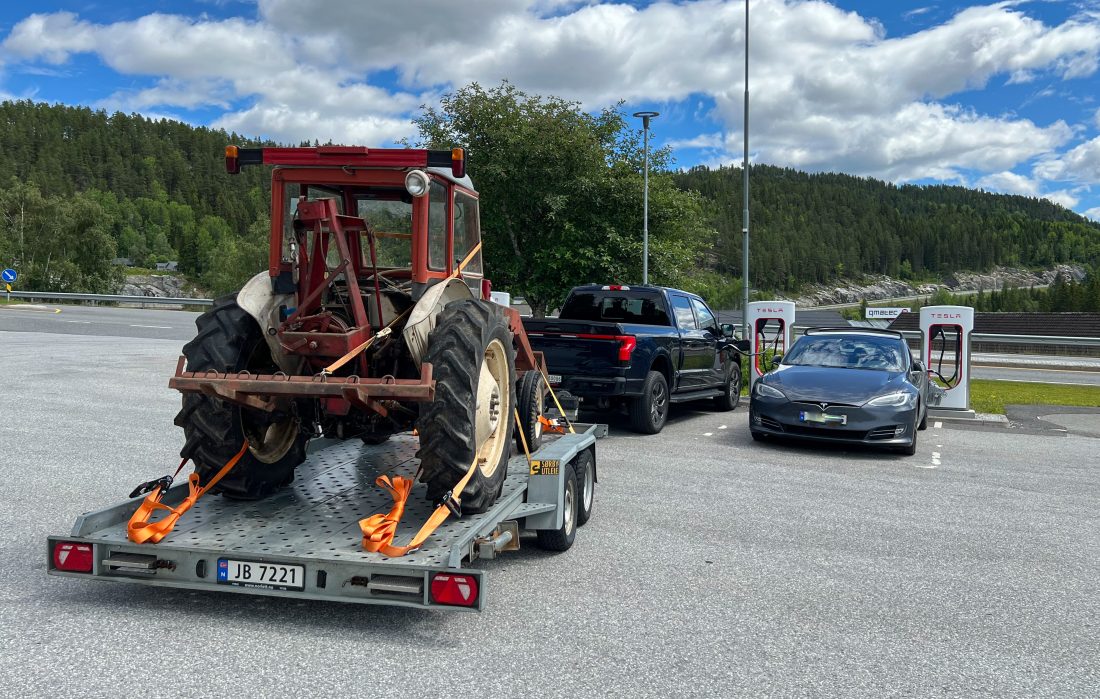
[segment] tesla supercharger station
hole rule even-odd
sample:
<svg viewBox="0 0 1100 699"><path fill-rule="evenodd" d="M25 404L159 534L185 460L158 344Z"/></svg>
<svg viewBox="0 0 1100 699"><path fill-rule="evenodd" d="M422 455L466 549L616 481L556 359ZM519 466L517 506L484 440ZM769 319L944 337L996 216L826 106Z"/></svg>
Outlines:
<svg viewBox="0 0 1100 699"><path fill-rule="evenodd" d="M747 314L751 342L750 347L753 354L750 372L750 390L757 379L772 368L770 361L771 354L785 354L791 343L791 334L795 319L795 303L786 301L763 301L748 303Z"/></svg>
<svg viewBox="0 0 1100 699"><path fill-rule="evenodd" d="M930 406L947 411L969 411L970 346L974 323L974 308L962 306L928 306L920 308L920 327L922 335L922 355L932 386L940 389L931 391Z"/></svg>

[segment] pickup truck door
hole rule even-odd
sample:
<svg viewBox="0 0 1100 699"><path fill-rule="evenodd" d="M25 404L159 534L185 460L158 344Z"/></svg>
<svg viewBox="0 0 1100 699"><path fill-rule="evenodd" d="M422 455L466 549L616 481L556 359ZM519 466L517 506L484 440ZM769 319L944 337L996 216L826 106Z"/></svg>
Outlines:
<svg viewBox="0 0 1100 699"><path fill-rule="evenodd" d="M691 300L697 323L706 344L705 348L701 353L700 360L704 385L708 387L716 386L724 383L725 377L725 367L718 349L721 339L717 318L701 300L693 298Z"/></svg>
<svg viewBox="0 0 1100 699"><path fill-rule="evenodd" d="M678 380L673 390L695 390L709 384L706 375L709 370L710 362L707 357L707 343L704 333L698 328L690 297L674 293L669 295L675 321L680 335L681 361L678 373Z"/></svg>

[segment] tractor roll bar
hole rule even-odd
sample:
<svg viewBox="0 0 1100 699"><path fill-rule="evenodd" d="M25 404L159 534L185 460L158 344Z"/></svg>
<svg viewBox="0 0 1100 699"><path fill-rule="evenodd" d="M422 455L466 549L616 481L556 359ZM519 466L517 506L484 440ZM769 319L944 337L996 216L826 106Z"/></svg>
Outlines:
<svg viewBox="0 0 1100 699"><path fill-rule="evenodd" d="M230 145L225 148L226 171L230 174L238 174L242 166L259 165L277 165L295 167L361 167L384 168L450 167L455 178L460 179L465 176L464 150L460 148L446 150L370 148L357 146L280 147L246 148Z"/></svg>

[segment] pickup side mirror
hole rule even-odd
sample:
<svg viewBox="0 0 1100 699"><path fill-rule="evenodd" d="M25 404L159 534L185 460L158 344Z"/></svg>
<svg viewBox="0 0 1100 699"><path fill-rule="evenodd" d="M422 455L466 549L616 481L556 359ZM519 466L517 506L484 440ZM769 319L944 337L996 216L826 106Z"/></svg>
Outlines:
<svg viewBox="0 0 1100 699"><path fill-rule="evenodd" d="M720 327L721 336L725 338L732 339L735 335L735 329L734 325L727 323L722 323Z"/></svg>

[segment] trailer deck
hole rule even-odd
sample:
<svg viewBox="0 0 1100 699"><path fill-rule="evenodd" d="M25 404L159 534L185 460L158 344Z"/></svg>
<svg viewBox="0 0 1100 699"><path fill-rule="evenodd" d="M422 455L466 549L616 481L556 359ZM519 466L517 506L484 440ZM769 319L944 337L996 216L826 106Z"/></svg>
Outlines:
<svg viewBox="0 0 1100 699"><path fill-rule="evenodd" d="M552 468L529 467L524 455L512 457L500 497L486 513L447 519L419 549L397 559L364 551L358 521L372 514L388 512L393 503L389 494L374 484L378 475L415 477L417 438L401 434L378 446L365 446L354 440L317 447L297 469L294 483L269 498L251 503L210 496L199 501L160 544L134 544L126 538L126 523L141 501L139 497L78 517L69 536L48 537L49 574L54 575L195 589L365 603L480 610L485 603L484 571L463 568L479 558L491 558L501 551L518 548L520 530L553 530L563 526L564 466L589 449L592 453L594 479L594 441L601 427L593 425L582 433L564 435L532 454L532 464L555 464ZM424 496L424 485L416 484L394 542L409 541L435 508ZM441 605L432 585L456 578L476 599ZM260 568L277 578L247 583L232 581L226 570L235 563ZM187 483L179 482L164 495L165 504L177 504L187 493ZM91 556L89 572L75 572L67 557Z"/></svg>

